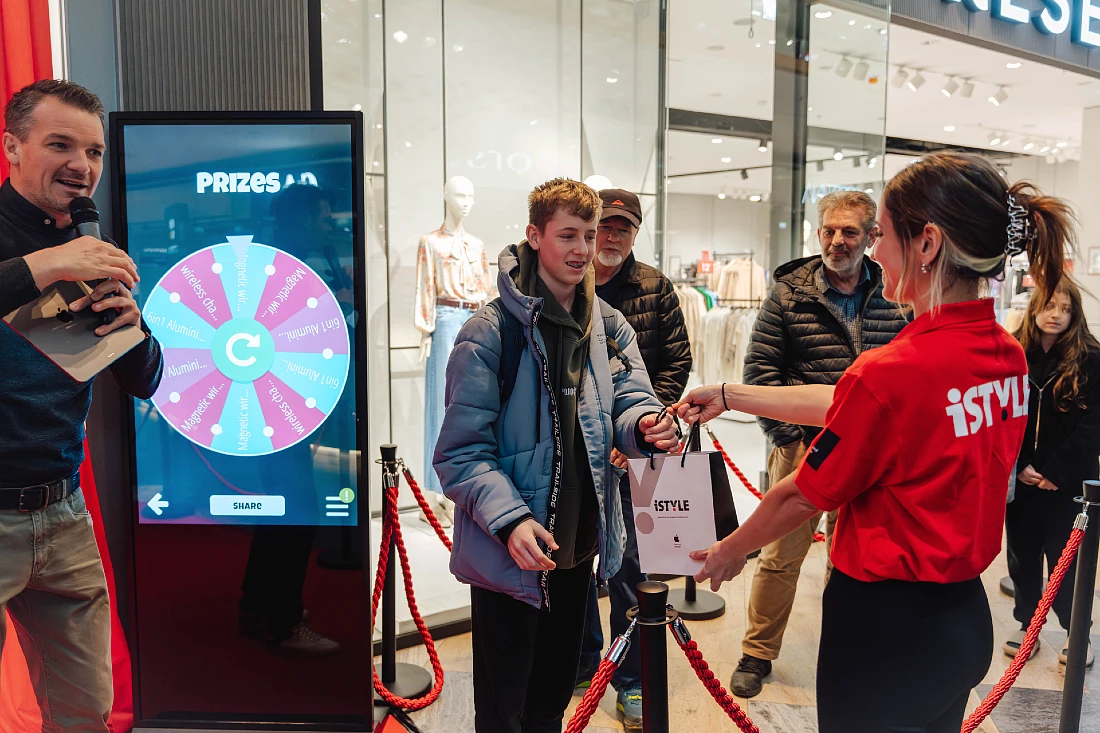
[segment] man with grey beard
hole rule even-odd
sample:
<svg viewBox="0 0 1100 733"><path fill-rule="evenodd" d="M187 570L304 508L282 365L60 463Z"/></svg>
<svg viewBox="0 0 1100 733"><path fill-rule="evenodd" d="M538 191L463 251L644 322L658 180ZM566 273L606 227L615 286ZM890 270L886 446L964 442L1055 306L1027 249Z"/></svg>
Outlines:
<svg viewBox="0 0 1100 733"><path fill-rule="evenodd" d="M812 384L834 385L862 352L885 345L907 324L906 315L883 297L881 268L865 255L876 226L877 204L860 191L840 191L828 194L818 203L819 225L818 235L822 254L787 262L774 271L771 290L761 306L745 361L744 384L774 386ZM731 689L736 696L750 698L761 692L764 678L771 674L793 606L800 569L813 540L819 516L762 550L752 583L742 657L731 679ZM767 469L772 487L799 467L807 449L822 428L787 424L758 417L771 446ZM836 512L827 514L826 547L830 546ZM826 583L831 569L827 554Z"/></svg>
<svg viewBox="0 0 1100 733"><path fill-rule="evenodd" d="M634 193L620 189L605 189L600 192L602 211L597 233L595 267L597 296L623 313L637 334L638 345L656 396L666 406L679 400L687 383L692 361L683 315L672 283L658 269L636 261L632 249L643 218L640 201ZM629 482L624 474L620 482L627 536L622 568L608 583L611 606L610 627L613 635L622 634L627 628L626 611L636 605L634 587L646 578L640 568L629 490ZM617 707L627 730L641 729L640 646L635 632L630 651L611 681L617 692ZM599 663L603 642L594 580L590 592L588 613L577 686L582 689L588 687ZM624 455L613 449L611 461L622 468L626 466Z"/></svg>

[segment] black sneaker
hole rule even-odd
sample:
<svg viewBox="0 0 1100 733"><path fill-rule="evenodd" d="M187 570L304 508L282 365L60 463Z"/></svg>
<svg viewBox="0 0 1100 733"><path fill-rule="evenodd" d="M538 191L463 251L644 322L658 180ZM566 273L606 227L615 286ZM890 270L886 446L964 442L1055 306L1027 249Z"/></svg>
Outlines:
<svg viewBox="0 0 1100 733"><path fill-rule="evenodd" d="M740 660L736 670L731 677L730 684L731 691L739 697L750 698L759 694L762 690L763 678L771 674L772 668L772 661L760 659L746 654Z"/></svg>

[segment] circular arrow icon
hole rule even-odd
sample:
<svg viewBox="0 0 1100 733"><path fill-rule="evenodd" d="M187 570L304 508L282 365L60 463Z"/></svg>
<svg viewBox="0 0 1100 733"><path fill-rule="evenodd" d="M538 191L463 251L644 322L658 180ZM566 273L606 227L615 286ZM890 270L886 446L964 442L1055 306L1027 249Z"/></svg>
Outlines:
<svg viewBox="0 0 1100 733"><path fill-rule="evenodd" d="M234 347L239 341L244 340L247 348L255 349L259 349L260 345L260 338L259 334L252 335L245 333L237 333L228 339L225 347L226 357L235 365L239 367L248 367L256 363L257 359L255 356L250 356L246 359L241 359L236 356L234 352Z"/></svg>
<svg viewBox="0 0 1100 733"><path fill-rule="evenodd" d="M275 357L274 342L270 332L262 325L252 319L232 319L221 326L215 334L211 347L214 363L220 372L235 382L251 382L265 374L272 366Z"/></svg>

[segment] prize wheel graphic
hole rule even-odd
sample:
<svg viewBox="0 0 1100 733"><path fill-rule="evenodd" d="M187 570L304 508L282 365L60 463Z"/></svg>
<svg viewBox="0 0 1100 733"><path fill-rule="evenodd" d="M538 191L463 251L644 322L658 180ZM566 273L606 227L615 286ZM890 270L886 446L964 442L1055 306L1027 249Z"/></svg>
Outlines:
<svg viewBox="0 0 1100 733"><path fill-rule="evenodd" d="M350 344L347 323L332 291L308 265L281 250L252 241L253 236L229 236L226 242L197 251L174 265L153 288L143 309L144 320L164 350L163 378L152 400L159 413L183 436L201 446L229 456L258 456L278 452L307 438L323 423L336 406L348 378Z"/></svg>

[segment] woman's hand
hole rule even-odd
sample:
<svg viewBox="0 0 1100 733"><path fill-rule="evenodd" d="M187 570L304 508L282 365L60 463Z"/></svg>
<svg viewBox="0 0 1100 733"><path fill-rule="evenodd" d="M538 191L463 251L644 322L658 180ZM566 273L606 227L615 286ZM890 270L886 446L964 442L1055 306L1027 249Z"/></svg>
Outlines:
<svg viewBox="0 0 1100 733"><path fill-rule="evenodd" d="M711 385L694 389L682 398L680 402L669 409L676 411L680 418L691 424L707 422L719 416L726 410L722 393L723 385Z"/></svg>
<svg viewBox="0 0 1100 733"><path fill-rule="evenodd" d="M1036 471L1030 464L1017 474L1017 478L1022 482L1029 485L1038 486L1045 480L1043 476Z"/></svg>
<svg viewBox="0 0 1100 733"><path fill-rule="evenodd" d="M710 585L712 591L718 591L722 583L733 579L739 575L746 566L747 558L733 549L731 545L727 544L723 541L718 541L706 550L690 552L691 559L698 561L704 561L704 568L695 575L695 580L700 583L708 579L712 580Z"/></svg>
<svg viewBox="0 0 1100 733"><path fill-rule="evenodd" d="M1051 491L1057 491L1058 487L1048 480L1044 478L1039 482L1038 487L1041 489Z"/></svg>
<svg viewBox="0 0 1100 733"><path fill-rule="evenodd" d="M670 413L666 411L645 415L639 422L639 428L645 437L646 442L650 443L659 449L668 452L675 452L679 449L680 445L675 422Z"/></svg>

